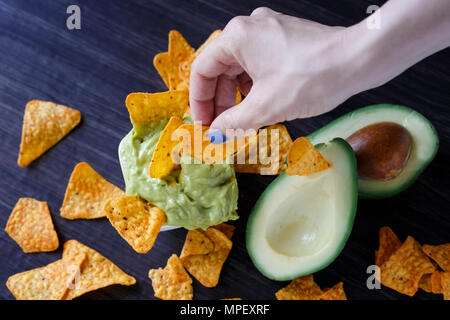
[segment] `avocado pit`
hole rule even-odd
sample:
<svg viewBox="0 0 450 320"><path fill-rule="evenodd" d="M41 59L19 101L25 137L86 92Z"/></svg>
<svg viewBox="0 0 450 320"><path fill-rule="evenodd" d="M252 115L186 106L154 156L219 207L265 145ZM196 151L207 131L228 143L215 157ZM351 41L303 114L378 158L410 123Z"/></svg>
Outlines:
<svg viewBox="0 0 450 320"><path fill-rule="evenodd" d="M361 178L377 180L388 180L394 178L401 172L408 160L412 145L412 139L407 129L397 123L389 122L380 122L361 128L346 139L353 149L356 155L358 176Z"/></svg>

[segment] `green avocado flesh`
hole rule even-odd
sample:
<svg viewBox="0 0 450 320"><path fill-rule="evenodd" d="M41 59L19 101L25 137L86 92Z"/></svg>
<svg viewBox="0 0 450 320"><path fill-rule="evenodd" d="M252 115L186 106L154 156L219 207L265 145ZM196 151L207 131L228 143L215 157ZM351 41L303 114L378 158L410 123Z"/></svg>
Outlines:
<svg viewBox="0 0 450 320"><path fill-rule="evenodd" d="M258 200L248 220L246 240L248 252L253 262L260 272L269 278L275 280L289 280L321 270L333 262L342 250L351 231L356 211L357 201L357 180L355 155L349 144L342 139L337 138L326 144L321 144L317 146L322 155L331 163L332 167L324 171L306 176L291 176L283 173L271 183Z"/></svg>
<svg viewBox="0 0 450 320"><path fill-rule="evenodd" d="M168 120L163 120L144 127L135 126L123 139L119 146L119 156L126 187L127 195L137 194L152 204L160 208L166 213L167 219L166 224L172 226L181 226L187 229L205 228L230 220L238 219L237 212L238 188L233 166L229 164L222 164L214 165L189 163L191 159L182 158L181 169L164 179L149 178L148 169L153 153L159 138Z"/></svg>
<svg viewBox="0 0 450 320"><path fill-rule="evenodd" d="M400 173L392 179L383 181L359 178L358 185L359 195L364 198L384 198L392 196L408 188L418 177L434 157L437 151L439 143L436 131L430 122L418 112L404 106L385 104L379 104L362 108L347 114L333 121L327 125L308 136L308 139L314 144L326 142L336 137L340 137L346 139L360 129L372 124L383 122L392 122L400 125L407 129L412 139L412 145L408 160Z"/></svg>

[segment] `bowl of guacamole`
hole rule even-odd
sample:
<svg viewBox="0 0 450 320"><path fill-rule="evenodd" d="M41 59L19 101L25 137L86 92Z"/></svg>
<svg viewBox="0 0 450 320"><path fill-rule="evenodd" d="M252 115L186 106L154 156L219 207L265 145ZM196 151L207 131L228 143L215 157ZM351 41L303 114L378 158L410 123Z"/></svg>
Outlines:
<svg viewBox="0 0 450 320"><path fill-rule="evenodd" d="M169 119L138 126L133 124L133 129L121 140L119 147L119 156L121 167L125 182L127 195L138 195L153 205L157 206L165 212L167 219L165 229L170 229L175 226L182 227L190 230L200 228L204 229L230 220L238 219L237 211L238 189L234 168L232 164L201 164L193 163L186 155L182 155L181 169L175 171L169 176L162 179L150 178L148 170L153 153L159 138ZM184 123L192 123L192 119L188 116L183 118Z"/></svg>

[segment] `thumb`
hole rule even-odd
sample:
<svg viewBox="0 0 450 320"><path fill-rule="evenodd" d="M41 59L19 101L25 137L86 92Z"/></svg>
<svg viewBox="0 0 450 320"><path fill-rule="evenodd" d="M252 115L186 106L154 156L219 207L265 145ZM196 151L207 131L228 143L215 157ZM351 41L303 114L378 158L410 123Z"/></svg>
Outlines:
<svg viewBox="0 0 450 320"><path fill-rule="evenodd" d="M268 103L266 101L256 98L262 96L256 94L256 88L252 88L248 96L239 104L228 109L215 118L211 125L211 129L219 130L225 135L227 129L241 129L245 131L251 129L258 129L264 126L276 123L280 121L278 118L277 114L272 114L270 109L267 107Z"/></svg>

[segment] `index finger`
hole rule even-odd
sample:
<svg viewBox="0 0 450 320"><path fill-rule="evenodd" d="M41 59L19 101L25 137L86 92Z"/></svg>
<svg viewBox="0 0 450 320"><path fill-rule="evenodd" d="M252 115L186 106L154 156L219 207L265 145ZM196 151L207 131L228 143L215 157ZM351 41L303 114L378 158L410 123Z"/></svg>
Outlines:
<svg viewBox="0 0 450 320"><path fill-rule="evenodd" d="M214 118L214 99L217 87L218 77L223 74L233 76L242 73L242 69L229 48L228 44L228 38L221 34L206 47L194 61L191 68L190 81L190 107L194 120L201 121L206 125L210 124Z"/></svg>

